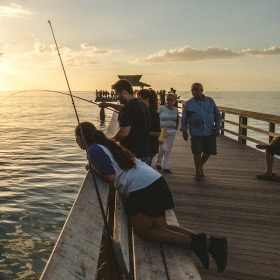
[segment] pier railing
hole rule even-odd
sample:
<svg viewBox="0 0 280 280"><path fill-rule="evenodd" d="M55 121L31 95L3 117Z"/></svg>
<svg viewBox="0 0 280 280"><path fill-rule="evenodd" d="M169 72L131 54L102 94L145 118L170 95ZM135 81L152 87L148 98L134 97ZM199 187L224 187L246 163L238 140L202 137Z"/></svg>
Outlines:
<svg viewBox="0 0 280 280"><path fill-rule="evenodd" d="M264 144L268 143L275 137L280 135L280 134L276 132L276 126L280 124L280 116L256 112L224 107L218 106L219 109L222 115L222 129L221 134L223 135L226 133L236 136L238 141L242 143L246 144L247 140L259 144ZM261 139L265 138L262 136L267 136L267 140L263 141L256 139L255 136L256 134L262 135ZM182 108L185 101L179 100L179 109L182 113ZM234 116L236 119L235 121Z"/></svg>

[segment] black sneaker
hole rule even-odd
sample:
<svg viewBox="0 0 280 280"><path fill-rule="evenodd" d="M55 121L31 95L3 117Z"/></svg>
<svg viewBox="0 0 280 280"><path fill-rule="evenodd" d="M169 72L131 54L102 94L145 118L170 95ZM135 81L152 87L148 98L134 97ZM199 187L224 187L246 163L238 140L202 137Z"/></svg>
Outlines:
<svg viewBox="0 0 280 280"><path fill-rule="evenodd" d="M191 237L191 243L190 248L196 255L200 260L203 265L206 269L209 269L209 255L208 250L207 237L205 233L202 233L198 234L192 234Z"/></svg>
<svg viewBox="0 0 280 280"><path fill-rule="evenodd" d="M168 169L163 169L163 173L171 174L172 172Z"/></svg>
<svg viewBox="0 0 280 280"><path fill-rule="evenodd" d="M223 272L225 269L227 264L227 260L228 248L227 239L223 237L216 237L212 236L208 239L210 240L210 244L209 251L212 256L214 259L217 265L218 270L219 272Z"/></svg>

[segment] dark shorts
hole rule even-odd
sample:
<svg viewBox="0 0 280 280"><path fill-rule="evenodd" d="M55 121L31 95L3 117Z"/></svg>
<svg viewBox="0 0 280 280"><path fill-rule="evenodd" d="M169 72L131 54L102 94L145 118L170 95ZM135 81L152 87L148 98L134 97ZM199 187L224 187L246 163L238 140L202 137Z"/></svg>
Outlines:
<svg viewBox="0 0 280 280"><path fill-rule="evenodd" d="M201 152L212 155L216 155L217 154L216 137L212 135L208 136L196 136L192 135L191 138L191 145L192 153L196 155L203 153Z"/></svg>
<svg viewBox="0 0 280 280"><path fill-rule="evenodd" d="M128 199L127 197L126 204L127 212L129 216L133 216L142 213L150 217L161 217L165 215L165 210L174 208L174 204L171 192L166 182L162 176L160 178L148 186L143 189L136 191L130 193Z"/></svg>
<svg viewBox="0 0 280 280"><path fill-rule="evenodd" d="M280 137L276 137L274 140L274 141L273 145L268 146L266 149L267 149L269 153L273 154L280 155Z"/></svg>

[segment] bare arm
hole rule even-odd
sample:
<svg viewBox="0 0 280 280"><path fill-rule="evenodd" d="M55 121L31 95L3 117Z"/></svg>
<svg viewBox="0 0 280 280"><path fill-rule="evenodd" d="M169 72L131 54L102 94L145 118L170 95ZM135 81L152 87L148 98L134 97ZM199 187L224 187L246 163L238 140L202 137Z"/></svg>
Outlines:
<svg viewBox="0 0 280 280"><path fill-rule="evenodd" d="M91 162L91 167L95 174L99 176L102 179L110 184L110 186L114 186L113 185L115 178L115 174L107 175L102 175L99 170L95 168L95 167ZM87 163L86 168L88 171L89 167L89 163Z"/></svg>
<svg viewBox="0 0 280 280"><path fill-rule="evenodd" d="M188 134L185 130L185 132L183 132L183 139L186 141L188 141Z"/></svg>
<svg viewBox="0 0 280 280"><path fill-rule="evenodd" d="M123 107L123 105L119 104L111 103L103 102L99 104L99 107L101 107L105 108L110 107L118 111L121 111Z"/></svg>
<svg viewBox="0 0 280 280"><path fill-rule="evenodd" d="M178 130L179 124L179 116L178 114L176 121L176 128L175 126L176 130Z"/></svg>
<svg viewBox="0 0 280 280"><path fill-rule="evenodd" d="M125 127L120 127L119 129L112 139L112 140L117 142L122 140L126 138L128 135L130 131L131 127L132 126L129 126Z"/></svg>
<svg viewBox="0 0 280 280"><path fill-rule="evenodd" d="M150 135L155 137L159 137L161 132L150 131Z"/></svg>

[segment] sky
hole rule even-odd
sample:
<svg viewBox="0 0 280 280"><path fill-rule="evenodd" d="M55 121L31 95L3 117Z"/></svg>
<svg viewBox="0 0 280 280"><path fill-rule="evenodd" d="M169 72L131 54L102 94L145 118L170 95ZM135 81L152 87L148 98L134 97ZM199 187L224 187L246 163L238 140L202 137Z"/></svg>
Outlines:
<svg viewBox="0 0 280 280"><path fill-rule="evenodd" d="M194 82L201 82L207 91L280 91L280 85L280 0L113 0L20 0L10 1L0 0L0 91L11 91L40 89L51 90L68 90L66 81L48 20L51 22L70 87L72 91L92 91L109 88L118 79L117 75L143 74L141 81L149 84L156 90L174 88L178 91L188 91Z"/></svg>

